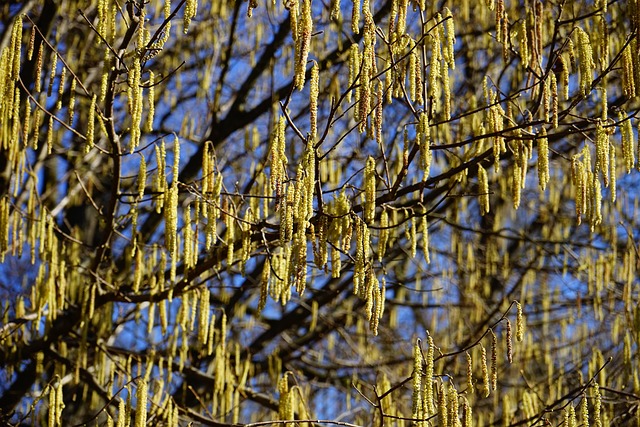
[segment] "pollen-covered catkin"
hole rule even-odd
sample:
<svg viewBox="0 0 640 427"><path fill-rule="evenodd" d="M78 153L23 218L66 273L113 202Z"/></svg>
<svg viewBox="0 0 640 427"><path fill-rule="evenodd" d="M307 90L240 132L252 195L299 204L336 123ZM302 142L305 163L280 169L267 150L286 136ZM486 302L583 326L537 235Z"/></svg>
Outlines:
<svg viewBox="0 0 640 427"><path fill-rule="evenodd" d="M318 111L319 79L319 68L318 64L315 60L311 69L310 90L310 131L309 140L313 143L315 142L317 134L317 115Z"/></svg>
<svg viewBox="0 0 640 427"><path fill-rule="evenodd" d="M414 346L413 356L414 358L412 378L413 376L412 414L412 419L420 419L424 417L422 413L422 393L423 387L422 383L423 371L423 366L422 351L420 345L421 341L417 340Z"/></svg>
<svg viewBox="0 0 640 427"><path fill-rule="evenodd" d="M148 386L146 379L140 378L138 383L136 395L137 402L138 402L135 415L135 427L142 427L146 426L147 418L147 408Z"/></svg>
<svg viewBox="0 0 640 427"><path fill-rule="evenodd" d="M525 326L525 322L521 303L516 301L517 310L516 325L516 339L518 342L522 342L524 338Z"/></svg>
<svg viewBox="0 0 640 427"><path fill-rule="evenodd" d="M490 211L489 185L488 182L488 175L486 171L482 165L478 165L478 187L479 203L480 211L481 215L484 215Z"/></svg>
<svg viewBox="0 0 640 427"><path fill-rule="evenodd" d="M471 394L474 392L473 375L473 368L472 359L471 355L467 352L466 353L467 368L466 371L466 379L467 393Z"/></svg>
<svg viewBox="0 0 640 427"><path fill-rule="evenodd" d="M303 0L302 3L300 20L298 24L299 25L296 42L295 69L295 86L297 90L302 90L304 86L306 75L306 66L311 44L311 37L313 29L313 24L311 10L311 0Z"/></svg>
<svg viewBox="0 0 640 427"><path fill-rule="evenodd" d="M94 94L91 101L88 114L88 126L86 138L85 152L88 153L94 145L95 133L95 119L96 99L96 95Z"/></svg>
<svg viewBox="0 0 640 427"><path fill-rule="evenodd" d="M481 349L481 364L483 379L483 387L484 397L488 397L490 394L491 385L489 372L487 364L487 353L485 347L480 343Z"/></svg>
<svg viewBox="0 0 640 427"><path fill-rule="evenodd" d="M605 186L607 188L609 181L609 136L607 131L604 127L602 120L598 120L596 124L596 134L595 138L596 152L595 172L596 178L599 171L602 175Z"/></svg>
<svg viewBox="0 0 640 427"><path fill-rule="evenodd" d="M576 27L578 55L579 59L580 83L580 90L585 97L591 91L592 76L592 71L595 67L592 48L589 36L582 28Z"/></svg>
<svg viewBox="0 0 640 427"><path fill-rule="evenodd" d="M631 119L626 117L625 113L621 111L618 115L618 119L621 123L620 127L621 129L622 150L622 154L625 167L627 173L630 173L635 163L634 144L635 146L634 138L634 134L632 126Z"/></svg>
<svg viewBox="0 0 640 427"><path fill-rule="evenodd" d="M539 181L539 186L542 191L544 191L549 181L550 176L549 171L549 154L547 133L545 128L543 127L540 131L539 135L537 139L538 147L538 160L537 164Z"/></svg>
<svg viewBox="0 0 640 427"><path fill-rule="evenodd" d="M369 155L364 171L364 218L365 222L370 223L372 222L375 216L375 192L376 188L375 175L375 159Z"/></svg>

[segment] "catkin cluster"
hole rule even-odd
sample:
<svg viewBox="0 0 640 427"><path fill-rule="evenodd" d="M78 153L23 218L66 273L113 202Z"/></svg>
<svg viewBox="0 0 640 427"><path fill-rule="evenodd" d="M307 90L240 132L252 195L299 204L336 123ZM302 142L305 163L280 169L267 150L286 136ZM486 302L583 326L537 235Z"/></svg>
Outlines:
<svg viewBox="0 0 640 427"><path fill-rule="evenodd" d="M575 155L572 160L572 167L571 172L572 182L575 188L575 204L577 223L580 224L582 220L582 216L585 215L590 224L592 229L600 223L602 219L602 190L600 180L597 173L593 172L592 167L591 152L586 145L580 154Z"/></svg>

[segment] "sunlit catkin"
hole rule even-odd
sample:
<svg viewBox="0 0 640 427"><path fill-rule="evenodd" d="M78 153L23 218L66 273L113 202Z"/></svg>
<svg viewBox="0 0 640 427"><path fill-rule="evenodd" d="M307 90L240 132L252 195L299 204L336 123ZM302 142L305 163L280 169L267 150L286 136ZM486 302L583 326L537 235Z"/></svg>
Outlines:
<svg viewBox="0 0 640 427"><path fill-rule="evenodd" d="M622 154L625 167L627 173L630 173L635 163L634 147L635 143L634 138L635 138L632 126L631 119L626 117L625 113L621 111L618 115L618 119L620 122L622 146Z"/></svg>
<svg viewBox="0 0 640 427"><path fill-rule="evenodd" d="M430 264L431 260L430 258L429 239L428 221L427 214L427 209L423 207L423 212L421 218L421 223L420 228L422 235L422 249L426 264Z"/></svg>
<svg viewBox="0 0 640 427"><path fill-rule="evenodd" d="M603 427L601 410L602 406L602 400L600 391L600 387L597 381L594 381L593 386L594 395L593 396L593 410L594 414L593 418L595 427Z"/></svg>
<svg viewBox="0 0 640 427"><path fill-rule="evenodd" d="M547 133L545 128L543 127L540 131L539 135L536 140L538 144L538 157L537 166L538 170L539 186L542 192L544 191L549 181L549 153Z"/></svg>
<svg viewBox="0 0 640 427"><path fill-rule="evenodd" d="M141 83L141 59L137 56L136 56L131 67L128 81L130 89L130 94L129 105L131 117L131 130L130 141L129 145L131 154L138 147L141 135L140 125L141 126L143 107L143 89Z"/></svg>
<svg viewBox="0 0 640 427"><path fill-rule="evenodd" d="M146 163L144 155L141 153L140 157L139 170L137 180L137 199L139 200L143 198L145 190L146 182Z"/></svg>
<svg viewBox="0 0 640 427"><path fill-rule="evenodd" d="M593 60L593 53L591 43L588 35L582 28L578 27L576 29L578 54L579 60L580 82L580 91L585 97L590 92L592 80L592 71L595 67L595 64Z"/></svg>
<svg viewBox="0 0 640 427"><path fill-rule="evenodd" d="M490 203L489 190L488 175L486 171L482 165L478 165L478 192L480 212L482 216L490 211Z"/></svg>
<svg viewBox="0 0 640 427"><path fill-rule="evenodd" d="M427 417L431 416L434 412L434 390L433 383L434 367L435 347L432 336L427 332L427 351L425 357L425 361L424 376L425 380L424 387L423 405L424 411L424 416Z"/></svg>
<svg viewBox="0 0 640 427"><path fill-rule="evenodd" d="M364 171L364 204L363 209L365 222L370 223L374 220L375 214L375 192L376 188L375 165L375 159L369 155Z"/></svg>
<svg viewBox="0 0 640 427"><path fill-rule="evenodd" d="M87 121L88 125L86 137L85 152L88 153L94 145L95 133L95 120L96 98L96 94L93 94L91 102L89 108Z"/></svg>
<svg viewBox="0 0 640 427"><path fill-rule="evenodd" d="M517 312L516 323L516 339L518 342L522 342L524 338L525 326L525 322L522 307L520 303L516 301Z"/></svg>
<svg viewBox="0 0 640 427"><path fill-rule="evenodd" d="M137 406L135 416L135 427L142 427L146 426L147 420L147 407L148 387L146 379L140 378L138 381L136 396L137 402Z"/></svg>
<svg viewBox="0 0 640 427"><path fill-rule="evenodd" d="M485 347L480 343L481 349L481 366L483 378L483 393L484 397L488 397L490 395L491 385L490 377L488 368L487 363L487 353Z"/></svg>
<svg viewBox="0 0 640 427"><path fill-rule="evenodd" d="M383 208L380 218L380 234L379 234L377 250L378 260L381 262L386 252L387 246L389 239L389 219L387 210Z"/></svg>
<svg viewBox="0 0 640 427"><path fill-rule="evenodd" d="M311 0L302 0L301 13L296 43L295 68L295 86L298 90L302 90L304 86L306 75L306 66L311 43L311 37L313 29L313 24L311 10Z"/></svg>
<svg viewBox="0 0 640 427"><path fill-rule="evenodd" d="M149 71L149 75L147 97L147 101L148 107L144 130L147 132L153 131L153 121L155 113L155 76L153 71Z"/></svg>
<svg viewBox="0 0 640 427"><path fill-rule="evenodd" d="M473 368L472 359L471 355L467 352L466 353L466 386L467 390L465 391L469 394L473 394L474 392L473 375Z"/></svg>
<svg viewBox="0 0 640 427"><path fill-rule="evenodd" d="M196 16L197 12L198 4L198 0L186 0L184 11L183 20L184 29L183 30L184 34L188 33L192 19Z"/></svg>
<svg viewBox="0 0 640 427"><path fill-rule="evenodd" d="M310 90L310 132L309 139L311 143L315 142L317 134L317 122L319 85L319 68L318 64L315 60L311 69Z"/></svg>
<svg viewBox="0 0 640 427"><path fill-rule="evenodd" d="M351 29L354 34L358 34L359 32L360 8L361 10L361 0L353 0L352 11Z"/></svg>
<svg viewBox="0 0 640 427"><path fill-rule="evenodd" d="M432 159L432 153L430 144L431 142L431 130L427 113L424 112L420 114L416 134L417 142L420 149L420 166L423 171L423 181L425 181L429 178Z"/></svg>
<svg viewBox="0 0 640 427"><path fill-rule="evenodd" d="M635 82L634 71L634 63L632 55L631 43L625 49L623 53L622 62L622 82L623 92L626 97L631 98L636 96L637 90Z"/></svg>
<svg viewBox="0 0 640 427"><path fill-rule="evenodd" d="M448 392L449 386L449 382L443 382L440 387L438 391L438 398L437 405L438 421L437 425L443 427L450 427L449 423L448 404L449 393Z"/></svg>
<svg viewBox="0 0 640 427"><path fill-rule="evenodd" d="M357 43L353 43L350 47L349 54L349 80L348 78L349 88L351 89L355 84L359 75L361 66L361 59L360 54L359 47ZM347 93L346 101L350 103L352 98L353 90L349 90ZM356 106L358 103L359 99L356 97Z"/></svg>
<svg viewBox="0 0 640 427"><path fill-rule="evenodd" d="M602 120L598 120L596 123L596 132L595 139L596 153L595 168L594 172L597 178L598 172L602 175L605 186L608 186L609 180L609 136L607 131L604 127Z"/></svg>
<svg viewBox="0 0 640 427"><path fill-rule="evenodd" d="M423 367L422 350L420 346L421 341L418 339L414 345L413 356L413 370L412 374L413 382L412 407L412 419L421 419L425 416L422 413L422 393L423 385L422 387Z"/></svg>

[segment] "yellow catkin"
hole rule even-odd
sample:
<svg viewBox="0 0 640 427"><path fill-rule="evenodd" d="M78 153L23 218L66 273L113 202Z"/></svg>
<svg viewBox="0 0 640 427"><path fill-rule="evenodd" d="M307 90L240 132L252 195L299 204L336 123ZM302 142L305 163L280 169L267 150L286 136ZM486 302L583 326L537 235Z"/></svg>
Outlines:
<svg viewBox="0 0 640 427"><path fill-rule="evenodd" d="M517 312L516 323L516 339L518 342L522 342L524 338L525 326L525 322L521 303L516 301Z"/></svg>
<svg viewBox="0 0 640 427"><path fill-rule="evenodd" d="M623 53L622 62L623 62L622 69L622 82L623 92L626 97L631 98L635 97L637 95L637 91L635 83L634 70L634 64L632 54L632 46L630 43L625 49Z"/></svg>
<svg viewBox="0 0 640 427"><path fill-rule="evenodd" d="M418 68L416 64L420 62L418 54L418 49L414 48L409 56L409 62L407 68L408 77L409 85L409 96L412 102L417 103L417 95L421 90L420 86L416 85L416 72ZM416 46L415 42L412 41L410 46Z"/></svg>
<svg viewBox="0 0 640 427"><path fill-rule="evenodd" d="M590 92L592 80L592 71L595 67L595 64L593 60L593 53L591 43L588 35L584 30L577 26L576 30L580 77L580 91L585 97Z"/></svg>
<svg viewBox="0 0 640 427"><path fill-rule="evenodd" d="M488 397L490 395L491 385L489 370L487 364L487 353L485 347L480 343L481 349L481 366L483 378L483 391L484 397Z"/></svg>
<svg viewBox="0 0 640 427"><path fill-rule="evenodd" d="M346 100L350 103L352 99L353 92L354 91L350 89L356 84L358 76L360 72L361 62L359 47L357 43L353 43L350 47L349 54L349 77L348 81L350 90L348 91ZM356 106L358 103L359 99L356 97ZM358 91L355 92L358 93Z"/></svg>
<svg viewBox="0 0 640 427"><path fill-rule="evenodd" d="M37 56L36 61L35 86L35 93L40 93L42 89L42 78L43 56L43 52L44 42L39 47Z"/></svg>
<svg viewBox="0 0 640 427"><path fill-rule="evenodd" d="M377 93L377 99L376 103L374 120L375 139L379 146L382 146L383 142L383 109L384 99L383 88L384 84L378 80Z"/></svg>
<svg viewBox="0 0 640 427"><path fill-rule="evenodd" d="M550 103L551 101L551 112L552 124L553 128L557 128L559 123L558 124L559 119L558 114L559 107L558 106L558 92L557 81L555 73L551 73L549 80L550 82L551 98Z"/></svg>
<svg viewBox="0 0 640 427"><path fill-rule="evenodd" d="M276 210L278 207L279 200L283 193L283 182L286 178L286 167L288 162L285 151L285 134L286 126L284 117L280 117L275 127L273 134L271 146L271 171L270 184L276 198Z"/></svg>
<svg viewBox="0 0 640 427"><path fill-rule="evenodd" d="M584 394L580 405L580 412L582 420L582 425L588 427L589 427L589 417L588 400Z"/></svg>
<svg viewBox="0 0 640 427"><path fill-rule="evenodd" d="M420 165L423 172L423 181L425 181L429 178L432 159L432 153L430 145L431 139L431 131L428 116L428 114L424 112L420 114L419 119L416 138L420 149Z"/></svg>
<svg viewBox="0 0 640 427"><path fill-rule="evenodd" d="M630 173L634 166L635 162L634 148L635 142L635 138L632 126L631 119L627 117L624 112L619 112L618 119L620 122L622 145L622 154L625 167L627 173Z"/></svg>
<svg viewBox="0 0 640 427"><path fill-rule="evenodd" d="M332 0L331 7L331 18L332 20L337 22L340 20L341 16L341 1L339 0Z"/></svg>
<svg viewBox="0 0 640 427"><path fill-rule="evenodd" d="M422 394L423 384L422 386L423 368L422 351L420 345L420 340L418 340L414 346L413 357L413 370L412 374L413 382L412 407L412 419L422 419L424 416L422 412Z"/></svg>
<svg viewBox="0 0 640 427"><path fill-rule="evenodd" d="M317 115L318 111L319 79L319 68L318 63L314 61L311 71L310 88L310 133L309 138L310 142L314 143L316 139L317 133Z"/></svg>
<svg viewBox="0 0 640 427"><path fill-rule="evenodd" d="M467 352L466 353L467 368L466 371L466 379L467 393L471 394L474 393L473 374L473 368L472 359L471 355Z"/></svg>
<svg viewBox="0 0 640 427"><path fill-rule="evenodd" d="M353 0L352 11L351 27L352 31L354 34L358 34L359 32L360 10L361 8L361 0Z"/></svg>
<svg viewBox="0 0 640 427"><path fill-rule="evenodd" d="M425 358L424 379L425 377L424 390L424 394L423 398L425 403L423 403L424 413L425 418L431 416L434 412L434 389L433 384L434 366L435 346L431 335L427 335L427 349Z"/></svg>
<svg viewBox="0 0 640 427"><path fill-rule="evenodd" d="M547 133L545 128L543 127L540 131L539 135L536 140L538 144L538 157L537 166L538 170L539 186L542 191L544 191L549 181L550 176L549 171L549 153Z"/></svg>
<svg viewBox="0 0 640 427"><path fill-rule="evenodd" d="M147 94L147 99L148 107L146 120L144 129L147 133L153 131L153 122L155 114L155 76L153 71L149 71L148 89Z"/></svg>
<svg viewBox="0 0 640 427"><path fill-rule="evenodd" d="M165 192L164 197L165 201L163 206L165 222L165 245L172 259L171 262L171 281L175 282L175 275L177 259L177 244L178 238L177 234L178 204L178 189L177 182L173 182L175 183Z"/></svg>
<svg viewBox="0 0 640 427"><path fill-rule="evenodd" d="M490 203L489 190L488 175L486 171L482 165L478 165L478 187L479 203L480 211L481 215L484 215L490 211Z"/></svg>
<svg viewBox="0 0 640 427"><path fill-rule="evenodd" d="M594 391L593 402L593 410L594 414L593 418L595 427L603 427L601 410L602 406L602 402L599 383L594 382L593 387Z"/></svg>
<svg viewBox="0 0 640 427"><path fill-rule="evenodd" d="M69 103L68 108L68 115L69 113L68 124L73 126L73 122L75 111L76 97L76 93L77 79L74 77L72 77L69 91L70 95Z"/></svg>
<svg viewBox="0 0 640 427"><path fill-rule="evenodd" d="M369 155L364 171L364 204L363 209L365 222L370 223L374 220L375 214L375 192L376 188L375 165L375 159Z"/></svg>
<svg viewBox="0 0 640 427"><path fill-rule="evenodd" d="M401 40L403 35L404 35L406 30L407 16L407 10L409 2L408 0L398 0L397 9L397 14L396 35L396 41Z"/></svg>
<svg viewBox="0 0 640 427"><path fill-rule="evenodd" d="M527 30L526 19L521 19L518 31L518 40L520 52L520 58L523 68L528 69L530 62L530 52L528 44Z"/></svg>
<svg viewBox="0 0 640 427"><path fill-rule="evenodd" d="M184 34L188 33L192 19L196 17L198 5L198 0L186 0L184 11L183 20L184 30L183 28Z"/></svg>
<svg viewBox="0 0 640 427"><path fill-rule="evenodd" d="M377 252L378 256L378 259L381 263L386 252L387 246L389 239L389 219L387 210L383 208L380 218L380 232L378 240Z"/></svg>
<svg viewBox="0 0 640 427"><path fill-rule="evenodd" d="M444 47L443 52L444 59L448 65L449 69L455 70L455 61L454 46L456 41L455 38L455 26L453 16L449 8L445 7L443 11L443 15L446 20L445 23L446 35Z"/></svg>
<svg viewBox="0 0 640 427"><path fill-rule="evenodd" d="M443 105L443 115L445 120L450 120L451 116L451 88L449 74L449 70L445 63L442 72L442 86L444 91L443 96L444 94Z"/></svg>
<svg viewBox="0 0 640 427"><path fill-rule="evenodd" d="M58 59L58 54L55 52L53 52L51 58L51 63L50 67L49 82L47 92L47 97L50 97L52 94L53 87L55 79Z"/></svg>
<svg viewBox="0 0 640 427"><path fill-rule="evenodd" d="M131 121L130 152L132 153L138 147L141 135L141 131L140 127L142 118L143 106L143 89L141 83L141 69L142 65L139 56L134 59L129 75L130 97L129 103L130 107Z"/></svg>
<svg viewBox="0 0 640 427"><path fill-rule="evenodd" d="M450 384L448 388L448 420L447 424L452 427L458 427L459 423L459 405L458 392L453 384Z"/></svg>
<svg viewBox="0 0 640 427"><path fill-rule="evenodd" d="M306 65L309 53L311 42L311 37L313 29L313 24L311 10L311 0L302 0L301 14L295 47L296 47L295 54L295 86L298 90L302 90L304 86L306 75Z"/></svg>
<svg viewBox="0 0 640 427"><path fill-rule="evenodd" d="M87 131L85 148L85 152L88 153L94 145L95 133L95 119L96 99L96 95L94 94L91 101L89 109L87 123L88 121L88 127Z"/></svg>
<svg viewBox="0 0 640 427"><path fill-rule="evenodd" d="M48 427L57 427L56 400L56 389L53 385L49 385L49 404L48 423Z"/></svg>
<svg viewBox="0 0 640 427"><path fill-rule="evenodd" d="M140 378L138 382L136 396L137 402L137 406L135 416L135 427L142 427L146 426L147 418L147 407L148 387L146 379Z"/></svg>
<svg viewBox="0 0 640 427"><path fill-rule="evenodd" d="M596 124L596 134L595 139L596 151L595 172L597 178L599 172L602 176L606 188L609 183L609 136L607 131L604 127L602 120L598 120Z"/></svg>
<svg viewBox="0 0 640 427"><path fill-rule="evenodd" d="M425 207L421 219L421 226L420 226L422 234L422 249L426 264L430 264L431 260L430 258L429 241L429 235L428 224L427 211Z"/></svg>
<svg viewBox="0 0 640 427"><path fill-rule="evenodd" d="M441 64L442 54L440 32L434 30L431 34L431 55L429 69L428 94L429 99L432 101L433 109L437 112L440 108L439 98L441 88L439 80L442 78L442 68ZM441 18L438 14L437 20L440 22Z"/></svg>
<svg viewBox="0 0 640 427"><path fill-rule="evenodd" d="M146 163L144 155L141 153L140 157L139 170L137 180L137 199L139 200L143 198L145 192L146 180Z"/></svg>

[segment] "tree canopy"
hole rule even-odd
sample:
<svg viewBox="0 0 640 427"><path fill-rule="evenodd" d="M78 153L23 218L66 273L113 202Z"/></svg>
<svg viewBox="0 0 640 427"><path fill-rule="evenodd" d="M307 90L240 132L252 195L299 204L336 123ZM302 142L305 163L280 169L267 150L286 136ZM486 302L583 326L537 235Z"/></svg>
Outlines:
<svg viewBox="0 0 640 427"><path fill-rule="evenodd" d="M148 0L10 0L0 8L0 423L15 425L177 425L242 426L280 425L403 426L640 425L639 146L637 142L640 81L640 1L494 0L456 2L416 0Z"/></svg>

